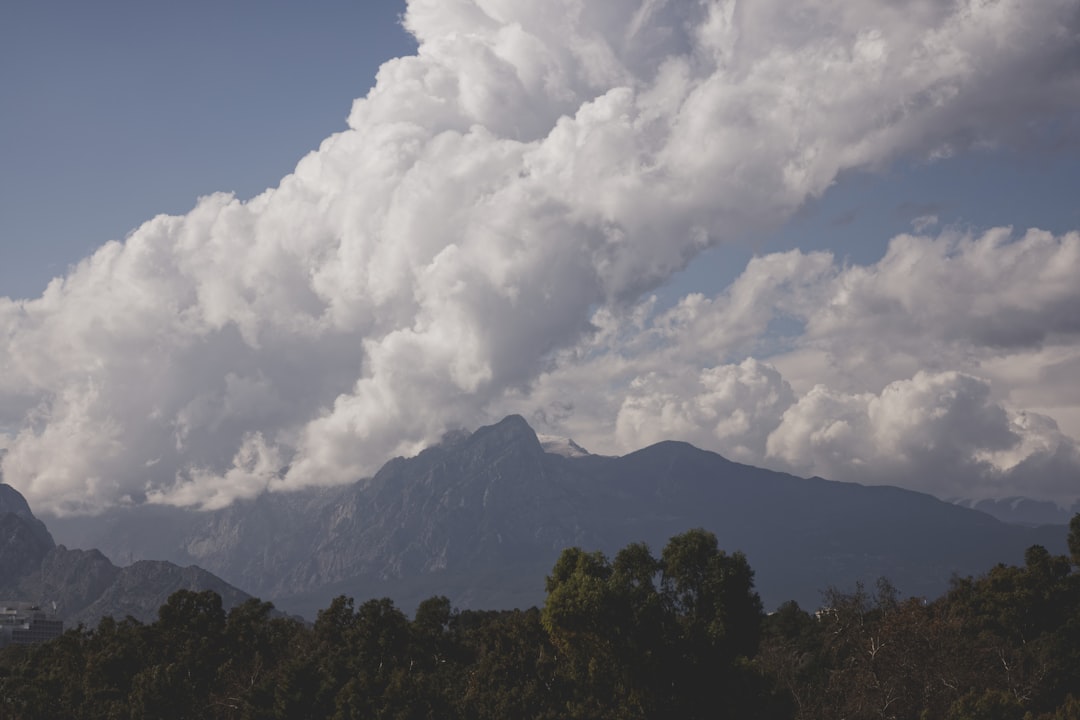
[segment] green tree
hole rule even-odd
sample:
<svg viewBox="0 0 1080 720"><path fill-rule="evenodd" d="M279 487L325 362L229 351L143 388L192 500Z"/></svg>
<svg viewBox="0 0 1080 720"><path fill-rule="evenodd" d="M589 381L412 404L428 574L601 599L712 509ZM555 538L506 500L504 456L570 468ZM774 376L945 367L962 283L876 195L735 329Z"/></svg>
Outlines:
<svg viewBox="0 0 1080 720"><path fill-rule="evenodd" d="M234 718L259 718L273 716L277 692L283 681L283 671L294 652L303 631L301 624L295 620L273 616L273 604L251 599L231 609L228 615L224 632L227 654L218 671L215 690L211 698L211 706L219 716Z"/></svg>
<svg viewBox="0 0 1080 720"><path fill-rule="evenodd" d="M1080 566L1080 513L1076 513L1070 521L1067 541L1070 554L1070 558L1073 565Z"/></svg>
<svg viewBox="0 0 1080 720"><path fill-rule="evenodd" d="M174 593L160 609L158 621L147 629L148 639L152 653L149 664L132 679L131 704L134 716L168 719L206 718L210 692L225 654L224 634L226 617L220 596L212 591L197 592L181 590Z"/></svg>
<svg viewBox="0 0 1080 720"><path fill-rule="evenodd" d="M354 621L342 640L348 659L348 679L337 694L334 718L342 720L358 718L410 718L411 699L411 659L409 655L410 635L408 618L387 598L366 601L357 610Z"/></svg>
<svg viewBox="0 0 1080 720"><path fill-rule="evenodd" d="M552 644L541 620L541 614L535 607L525 611L469 611L461 613L455 620L454 627L468 658L462 663L462 694L455 698L456 716L478 720L502 720L506 718L527 718L556 720L567 716L566 707L572 700L567 676L559 672L559 654Z"/></svg>
<svg viewBox="0 0 1080 720"><path fill-rule="evenodd" d="M738 552L730 555L719 549L715 535L699 528L672 538L664 549L661 560L663 592L676 614L686 640L701 643L701 647L731 660L739 656L751 656L756 652L763 613L761 600L753 588L753 572L743 554Z"/></svg>
<svg viewBox="0 0 1080 720"><path fill-rule="evenodd" d="M606 557L600 552L587 553L579 548L570 548L563 551L546 583L548 593L542 615L543 625L559 654L560 670L564 677L577 680L574 685L578 690L568 701L566 713L569 718L596 717L615 704L617 678L621 675L620 656L616 642L619 630L614 615L614 593L610 583L612 568Z"/></svg>
<svg viewBox="0 0 1080 720"><path fill-rule="evenodd" d="M612 565L603 555L572 548L563 552L547 581L548 597L541 617L560 658L561 673L572 689L566 712L569 717L712 717L720 704L749 717L763 687L760 676L746 660L756 652L763 614L760 600L753 589L753 573L744 556L720 551L715 536L700 529L671 538L658 561L643 544L631 545L619 552Z"/></svg>

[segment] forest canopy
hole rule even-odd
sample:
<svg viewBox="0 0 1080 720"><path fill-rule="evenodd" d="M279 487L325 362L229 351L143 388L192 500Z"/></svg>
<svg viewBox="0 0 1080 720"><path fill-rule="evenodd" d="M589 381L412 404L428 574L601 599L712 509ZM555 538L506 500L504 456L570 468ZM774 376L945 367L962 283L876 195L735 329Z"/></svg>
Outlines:
<svg viewBox="0 0 1080 720"><path fill-rule="evenodd" d="M311 624L276 613L271 604L252 599L226 612L216 593L181 591L171 596L152 624L106 618L95 628L78 627L43 645L9 647L0 652L0 719L104 718L402 718L826 718L1080 720L1080 700L1075 695L1080 668L1080 518L1069 526L1070 556L1054 556L1038 545L1027 550L1024 566L998 565L981 577L956 578L940 599L906 598L884 578L873 587L828 591L821 610L810 614L791 601L767 616L753 587L753 572L744 555L722 551L711 533L696 529L672 538L657 558L644 544L631 544L612 557L578 548L565 549L548 577L545 607L508 611L459 611L443 596L424 601L411 619L386 598L361 603L339 596Z"/></svg>

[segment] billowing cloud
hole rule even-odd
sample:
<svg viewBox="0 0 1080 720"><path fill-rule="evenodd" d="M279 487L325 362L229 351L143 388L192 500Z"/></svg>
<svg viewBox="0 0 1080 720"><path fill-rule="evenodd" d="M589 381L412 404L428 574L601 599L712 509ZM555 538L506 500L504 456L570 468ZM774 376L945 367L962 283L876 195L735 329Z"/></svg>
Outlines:
<svg viewBox="0 0 1080 720"><path fill-rule="evenodd" d="M789 408L778 428L769 436L767 452L774 464L804 474L815 473L836 479L896 484L945 496L970 497L998 497L1016 493L1070 500L1080 494L1080 454L1077 443L1061 433L1052 419L1039 415L1011 412L992 399L989 382L956 372L933 374L920 372L914 378L891 383L879 393L845 394L818 385Z"/></svg>
<svg viewBox="0 0 1080 720"><path fill-rule="evenodd" d="M625 447L641 447L670 438L678 438L705 447L721 446L731 459L759 463L764 456L769 433L778 426L784 413L796 400L790 387L775 369L749 358L738 365L718 366L702 370L696 378L651 374L634 380L616 418L617 439Z"/></svg>
<svg viewBox="0 0 1080 720"><path fill-rule="evenodd" d="M1019 437L1012 432L1006 412L991 400L988 385L976 378L957 373L931 374L919 373L912 379L891 383L879 394L840 394L818 385L785 412L781 425L768 438L768 453L800 472L816 472L838 479L849 479L872 472L878 477L934 486L945 478L972 471L967 467L981 450L1004 451L1019 444ZM926 469L940 471L944 477L920 477Z"/></svg>
<svg viewBox="0 0 1080 720"><path fill-rule="evenodd" d="M1080 355L1076 321L1080 308L1080 234L1056 236L1037 230L1017 235L1003 228L975 234L946 229L938 236L895 237L884 257L873 265L839 265L829 254L794 251L755 258L731 285L713 298L693 294L663 313L646 303L621 318L597 317L603 329L536 382L528 399L537 404L573 396L573 411L535 417L548 432L566 432L598 452L622 452L665 438L686 440L744 462L850 481L897 484L946 496L991 497L1020 494L1071 502L1080 496L1080 446L1072 435L1034 407L1047 407L1056 415L1080 408L1071 373Z"/></svg>
<svg viewBox="0 0 1080 720"><path fill-rule="evenodd" d="M475 423L541 389L538 382L604 332L593 320L622 317L636 301L707 247L778 222L827 188L844 169L881 166L901 156L936 157L1021 136L1058 113L1075 111L1080 89L1075 3L1071 0L833 3L800 8L779 0L747 4L717 0L688 3L561 0L541 7L518 0L412 0L403 22L419 41L418 54L385 63L370 94L353 105L348 129L328 139L275 188L246 202L225 194L204 197L188 215L155 217L121 242L108 243L32 301L0 300L0 430L5 437L4 475L42 509L69 513L146 499L212 508L258 492L353 480L394 454L412 452L451 425ZM703 424L750 452L762 444L755 422L774 422L778 405L752 388L783 387L762 365L729 369L719 355L696 364L698 406L668 402L669 416ZM748 276L719 303L733 307L732 317L715 321L708 343L733 355L732 342L750 346L766 312L739 297L788 299L791 314L816 294L836 291L814 273L836 274L826 258L796 254L757 262L796 267L784 281ZM1005 333L988 314L984 328L937 338L1012 347L1047 339ZM806 318L808 349L827 355L839 321L824 315ZM645 380L623 418L669 392L669 379ZM677 314L706 318L717 299L687 298L666 322L685 323ZM637 342L655 360L672 338L661 322ZM752 403L744 423L725 426L716 418L741 397ZM611 368L614 385L643 367L632 358ZM1055 337L1075 331L1063 315L1045 330Z"/></svg>
<svg viewBox="0 0 1080 720"><path fill-rule="evenodd" d="M1033 229L1016 238L1010 228L996 228L979 235L948 230L938 237L904 235L893 239L884 258L873 266L852 268L838 277L825 303L807 316L806 342L828 349L830 360L847 373L873 371L886 365L913 371L936 358L938 363L960 364L969 347L983 348L983 357L1002 356L1055 344L1075 345L1080 336L1080 295L1074 275L1080 264L1080 234L1074 232L1060 237Z"/></svg>

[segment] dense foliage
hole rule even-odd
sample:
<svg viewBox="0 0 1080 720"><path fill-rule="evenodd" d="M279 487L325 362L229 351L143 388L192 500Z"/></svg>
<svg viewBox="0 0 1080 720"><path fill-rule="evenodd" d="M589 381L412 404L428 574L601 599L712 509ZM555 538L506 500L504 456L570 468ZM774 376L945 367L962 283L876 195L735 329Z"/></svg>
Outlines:
<svg viewBox="0 0 1080 720"><path fill-rule="evenodd" d="M1080 720L1080 657L1080 520L1075 520L1070 533L1071 558L1054 556L1037 545L1028 551L1024 567L998 566L981 578L957 579L948 594L932 602L901 598L885 580L872 591L829 592L824 610L809 615L792 602L766 617L752 585L753 574L743 555L722 552L711 534L698 529L673 538L656 559L644 545L630 545L611 559L575 548L565 551L551 572L545 608L503 612L455 611L444 597L425 601L411 620L386 599L356 604L343 596L321 612L313 626L275 614L270 604L251 600L226 613L216 593L174 593L152 624L106 618L95 629L78 628L49 643L0 651L0 720L40 718L767 718L921 718L1013 720Z"/></svg>

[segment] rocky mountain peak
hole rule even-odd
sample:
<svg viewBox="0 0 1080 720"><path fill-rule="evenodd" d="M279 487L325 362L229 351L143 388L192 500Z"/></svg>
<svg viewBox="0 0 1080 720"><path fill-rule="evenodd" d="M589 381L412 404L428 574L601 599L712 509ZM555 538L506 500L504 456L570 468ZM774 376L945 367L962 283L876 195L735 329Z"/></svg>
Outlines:
<svg viewBox="0 0 1080 720"><path fill-rule="evenodd" d="M0 514L11 513L23 517L30 518L34 517L26 500L19 492L9 485L0 482Z"/></svg>
<svg viewBox="0 0 1080 720"><path fill-rule="evenodd" d="M17 579L39 567L43 559L53 547L52 538L36 520L8 512L0 514L0 589L6 589Z"/></svg>
<svg viewBox="0 0 1080 720"><path fill-rule="evenodd" d="M55 546L55 542L44 524L34 516L26 500L19 492L9 485L0 483L0 517L5 529L0 536L0 543L6 547L9 554L15 552L14 547L19 545L21 556L33 558L34 563L39 562L43 554ZM24 541L29 542L34 547L24 546Z"/></svg>
<svg viewBox="0 0 1080 720"><path fill-rule="evenodd" d="M475 478L511 475L520 476L526 467L535 468L542 464L545 452L535 432L520 415L511 415L492 425L481 427L466 437L449 444L443 444L422 453L418 458L391 462L376 477L392 467L394 471L403 471L410 475L425 472L421 468L430 466L438 474L449 468L454 468L453 473Z"/></svg>
<svg viewBox="0 0 1080 720"><path fill-rule="evenodd" d="M497 455L510 451L523 451L531 453L542 453L543 449L536 434L522 416L514 414L506 417L497 423L479 428L468 438L467 445L470 450L489 456Z"/></svg>
<svg viewBox="0 0 1080 720"><path fill-rule="evenodd" d="M538 434L538 438L545 452L566 457L582 457L592 454L581 446L571 438L551 435L542 435Z"/></svg>

